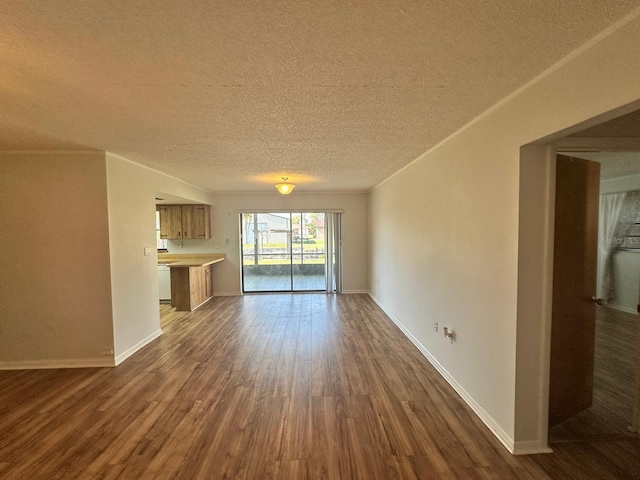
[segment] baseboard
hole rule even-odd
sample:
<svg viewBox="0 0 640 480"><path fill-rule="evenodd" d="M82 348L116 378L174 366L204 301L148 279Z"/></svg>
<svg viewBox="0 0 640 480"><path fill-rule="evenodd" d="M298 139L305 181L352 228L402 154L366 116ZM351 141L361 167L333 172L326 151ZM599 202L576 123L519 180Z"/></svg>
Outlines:
<svg viewBox="0 0 640 480"><path fill-rule="evenodd" d="M613 304L607 304L606 303L605 308L623 312L635 315L639 313L635 310L637 309L617 305Z"/></svg>
<svg viewBox="0 0 640 480"><path fill-rule="evenodd" d="M373 300L419 350L442 376L462 398L510 453L515 454L515 445L514 441L477 402L464 388L437 360L399 320L390 312L385 307L375 296L373 293L369 292L369 295Z"/></svg>
<svg viewBox="0 0 640 480"><path fill-rule="evenodd" d="M548 445L540 443L539 441L515 441L513 450L511 453L515 455L523 455L544 454L553 453L552 449L548 447Z"/></svg>
<svg viewBox="0 0 640 480"><path fill-rule="evenodd" d="M72 359L58 360L60 359L28 361L4 361L0 362L0 370L18 370L41 369L58 369L81 368L96 368L115 367L113 357L105 357L100 358Z"/></svg>
<svg viewBox="0 0 640 480"><path fill-rule="evenodd" d="M234 291L236 292L214 292L214 297L237 296L241 296L243 294L239 291Z"/></svg>
<svg viewBox="0 0 640 480"><path fill-rule="evenodd" d="M158 328L158 330L135 345L124 352L120 354L115 357L115 365L119 365L128 358L142 348L150 343L157 338L163 334L162 330Z"/></svg>
<svg viewBox="0 0 640 480"><path fill-rule="evenodd" d="M350 290L342 290L341 293L344 294L370 294L370 292L368 290L364 289L363 290L357 289L354 289Z"/></svg>

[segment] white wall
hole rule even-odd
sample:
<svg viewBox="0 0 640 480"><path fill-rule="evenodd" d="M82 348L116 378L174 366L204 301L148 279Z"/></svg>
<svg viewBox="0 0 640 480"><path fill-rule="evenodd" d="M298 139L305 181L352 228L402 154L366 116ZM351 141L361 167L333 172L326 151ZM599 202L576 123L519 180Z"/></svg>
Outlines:
<svg viewBox="0 0 640 480"><path fill-rule="evenodd" d="M210 193L169 176L134 163L107 152L107 171L110 261L115 359L118 364L161 334L159 319L155 209L155 197L158 192L167 193L197 202L211 203L212 198ZM144 246L150 247L150 256L144 256Z"/></svg>
<svg viewBox="0 0 640 480"><path fill-rule="evenodd" d="M621 310L633 314L637 313L637 307L639 298L640 282L640 251L631 251L616 251L613 256L613 278L616 297L607 304L608 307Z"/></svg>
<svg viewBox="0 0 640 480"><path fill-rule="evenodd" d="M568 58L373 190L370 197L371 243L370 247L371 291L376 300L410 335L510 450L520 453L546 450L545 360L548 340L549 239L552 231L553 196L550 191L552 157L544 147L531 153L521 173L520 147L542 138L554 139L554 135L604 113L640 99L640 57L636 54L640 38L640 22L636 16L618 29ZM457 339L453 346L431 327L435 320L456 330ZM521 259L521 254L530 254L534 257ZM525 235L540 230L539 235Z"/></svg>
<svg viewBox="0 0 640 480"><path fill-rule="evenodd" d="M279 195L274 188L274 193L254 194L219 194L214 196L212 210L212 238L208 240L195 240L169 241L169 251L173 253L224 253L228 256L225 261L214 266L214 291L216 295L236 295L241 293L241 263L239 247L239 210L291 210L322 211L326 209L343 209L342 223L343 271L343 292L366 292L368 288L368 245L367 238L368 230L367 193L307 193L297 190L289 196Z"/></svg>
<svg viewBox="0 0 640 480"><path fill-rule="evenodd" d="M0 368L50 368L113 365L113 356L108 353L113 347L110 281L105 159L104 153L28 153L12 154L0 153Z"/></svg>
<svg viewBox="0 0 640 480"><path fill-rule="evenodd" d="M608 303L609 306L615 308L631 313L637 313L638 297L640 282L640 251L619 251L614 252L613 259L613 278L616 298ZM601 194L640 190L640 175L636 175L608 180L601 182Z"/></svg>
<svg viewBox="0 0 640 480"><path fill-rule="evenodd" d="M633 175L630 176L607 180L602 180L600 188L600 193L604 194L622 192L640 190L640 175ZM640 131L638 134L640 135Z"/></svg>

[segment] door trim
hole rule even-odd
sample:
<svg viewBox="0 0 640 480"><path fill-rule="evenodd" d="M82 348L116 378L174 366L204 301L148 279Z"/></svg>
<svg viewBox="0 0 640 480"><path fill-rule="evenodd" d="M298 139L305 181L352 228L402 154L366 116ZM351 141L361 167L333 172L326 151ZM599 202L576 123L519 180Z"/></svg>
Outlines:
<svg viewBox="0 0 640 480"><path fill-rule="evenodd" d="M548 446L548 402L552 299L553 251L555 212L555 178L556 154L567 150L569 144L563 140L573 133L639 109L640 101L599 115L598 121L591 119L540 139L536 142L521 146L519 153L519 201L518 254L516 322L516 351L514 417L514 453L547 453L552 451ZM589 142L588 148L592 150L609 150L611 145L607 138L598 140L603 143Z"/></svg>

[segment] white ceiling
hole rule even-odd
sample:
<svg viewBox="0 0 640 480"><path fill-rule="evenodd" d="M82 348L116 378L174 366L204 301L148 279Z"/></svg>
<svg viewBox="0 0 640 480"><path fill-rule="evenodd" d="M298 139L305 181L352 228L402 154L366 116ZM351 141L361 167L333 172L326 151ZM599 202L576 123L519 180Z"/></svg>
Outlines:
<svg viewBox="0 0 640 480"><path fill-rule="evenodd" d="M0 20L0 150L83 149L107 150L214 191L273 191L273 183L282 175L299 185L296 191L360 191L370 189L638 6L637 0L512 1L414 0L253 0L150 0L133 2L118 0L57 1L51 0L3 0Z"/></svg>

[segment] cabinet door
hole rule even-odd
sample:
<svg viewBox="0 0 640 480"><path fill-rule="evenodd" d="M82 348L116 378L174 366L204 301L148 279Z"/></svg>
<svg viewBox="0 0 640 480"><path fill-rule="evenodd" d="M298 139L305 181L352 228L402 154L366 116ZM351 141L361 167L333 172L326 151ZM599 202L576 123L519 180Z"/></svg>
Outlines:
<svg viewBox="0 0 640 480"><path fill-rule="evenodd" d="M160 237L164 239L182 239L182 210L180 205L163 205L158 207L160 215Z"/></svg>
<svg viewBox="0 0 640 480"><path fill-rule="evenodd" d="M206 298L209 298L213 296L213 272L212 274L213 269L212 265L204 266L205 270L205 276L206 294Z"/></svg>
<svg viewBox="0 0 640 480"><path fill-rule="evenodd" d="M193 310L207 299L206 294L206 267L191 267L190 270L191 298L191 310Z"/></svg>
<svg viewBox="0 0 640 480"><path fill-rule="evenodd" d="M188 239L208 239L211 237L210 228L210 207L207 205L182 205L182 220L183 238Z"/></svg>

